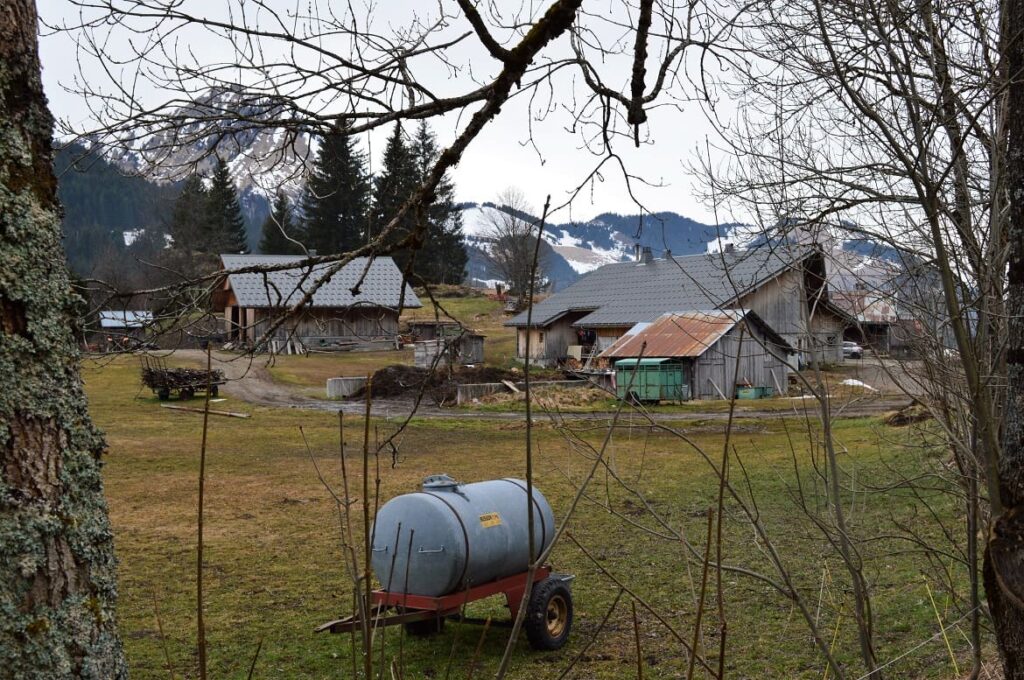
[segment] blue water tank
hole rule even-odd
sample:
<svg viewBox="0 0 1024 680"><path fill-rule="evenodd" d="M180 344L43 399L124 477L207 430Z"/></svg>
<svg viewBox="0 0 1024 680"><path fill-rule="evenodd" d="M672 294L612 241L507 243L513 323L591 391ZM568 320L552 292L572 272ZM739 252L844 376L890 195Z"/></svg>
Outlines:
<svg viewBox="0 0 1024 680"><path fill-rule="evenodd" d="M372 528L372 568L384 590L428 596L441 596L525 571L529 565L529 547L526 483L520 479L503 479L461 484L444 474L425 478L421 491L395 497L381 507ZM551 544L556 527L551 507L539 490L534 486L532 504L534 519L534 555L538 555Z"/></svg>

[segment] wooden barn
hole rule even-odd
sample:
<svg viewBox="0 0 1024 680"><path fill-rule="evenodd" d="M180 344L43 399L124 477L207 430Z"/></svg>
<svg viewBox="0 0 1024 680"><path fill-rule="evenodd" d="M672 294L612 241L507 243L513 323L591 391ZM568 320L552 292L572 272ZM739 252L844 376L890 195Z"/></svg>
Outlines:
<svg viewBox="0 0 1024 680"><path fill-rule="evenodd" d="M600 354L600 359L614 366L624 359L647 359L658 362L659 369L665 371L680 370L685 394L694 399L728 399L739 388L753 388L763 394L786 394L789 370L787 358L795 349L780 335L772 329L754 312L732 309L665 313L651 324L639 324Z"/></svg>
<svg viewBox="0 0 1024 680"><path fill-rule="evenodd" d="M608 264L587 274L566 289L534 305L529 328L525 311L505 323L517 329L517 356L524 359L527 333L531 334L531 360L544 365L557 364L582 347L582 357L596 357L638 323L649 323L666 313L682 310L742 309L752 311L791 346L803 362L813 355L824 362L841 363L843 330L853 320L829 301L823 252L814 246L766 246L757 248L677 257L654 258L648 247L637 261Z"/></svg>
<svg viewBox="0 0 1024 680"><path fill-rule="evenodd" d="M390 257L376 257L371 261L367 258L355 258L314 291L310 304L286 320L273 333L269 343L297 343L305 350L344 350L395 347L398 341L399 317L402 308L420 308L421 304L411 288L404 283L402 273ZM279 319L308 292L332 265L326 264L264 272L238 272L253 267L301 262L302 256L224 254L221 259L226 274L222 287L213 296L214 312L223 316L226 340L248 345L259 342L274 321ZM358 295L352 292L358 283Z"/></svg>

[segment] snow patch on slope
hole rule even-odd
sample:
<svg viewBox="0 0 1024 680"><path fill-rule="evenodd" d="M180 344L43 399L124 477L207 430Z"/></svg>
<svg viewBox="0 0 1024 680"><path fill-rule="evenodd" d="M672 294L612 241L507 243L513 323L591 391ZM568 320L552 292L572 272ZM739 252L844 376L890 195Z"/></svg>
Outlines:
<svg viewBox="0 0 1024 680"><path fill-rule="evenodd" d="M561 257L576 274L585 274L607 264L622 261L629 256L632 247L613 237L614 246L610 248L600 246L592 240L583 237L584 227L600 226L593 222L582 225L579 233L573 233L573 227L568 225L556 226L544 231L543 237L557 255ZM493 241L491 237L494 224L504 218L504 214L495 207L479 205L463 209L463 234L468 245L489 253Z"/></svg>
<svg viewBox="0 0 1024 680"><path fill-rule="evenodd" d="M706 251L710 254L722 252L726 245L732 245L737 249L746 249L753 245L764 233L762 229L754 225L737 225L723 230L722 235L708 242Z"/></svg>

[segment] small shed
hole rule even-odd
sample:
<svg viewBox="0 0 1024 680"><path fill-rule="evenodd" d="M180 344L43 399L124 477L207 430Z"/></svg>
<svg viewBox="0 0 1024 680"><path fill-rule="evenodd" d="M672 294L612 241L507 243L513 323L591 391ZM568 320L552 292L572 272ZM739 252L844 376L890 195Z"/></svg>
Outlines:
<svg viewBox="0 0 1024 680"><path fill-rule="evenodd" d="M153 323L153 313L147 310L104 310L99 312L99 321L100 327L104 332L137 337L143 332L145 328Z"/></svg>
<svg viewBox="0 0 1024 680"><path fill-rule="evenodd" d="M720 310L679 312L665 314L649 325L639 324L601 354L599 358L611 362L615 368L617 388L630 377L630 371L644 368L632 380L646 386L653 381L663 393L678 394L682 398L707 399L727 399L739 388L754 388L761 395L783 392L788 382L789 356L796 350L750 310ZM634 363L622 363L629 358Z"/></svg>
<svg viewBox="0 0 1024 680"><path fill-rule="evenodd" d="M442 362L460 365L471 365L482 364L484 360L484 335L466 329L463 333L414 342L414 361L416 366L422 368L430 368ZM440 354L443 358L437 359Z"/></svg>
<svg viewBox="0 0 1024 680"><path fill-rule="evenodd" d="M448 337L460 334L463 328L459 321L449 320L440 321L436 320L413 319L408 322L409 334L415 338L415 341L422 341L433 340L440 337Z"/></svg>
<svg viewBox="0 0 1024 680"><path fill-rule="evenodd" d="M689 385L685 383L683 363L669 358L628 358L615 361L616 390L617 398L624 399L630 397L637 401L649 402L668 401L685 401L690 399Z"/></svg>

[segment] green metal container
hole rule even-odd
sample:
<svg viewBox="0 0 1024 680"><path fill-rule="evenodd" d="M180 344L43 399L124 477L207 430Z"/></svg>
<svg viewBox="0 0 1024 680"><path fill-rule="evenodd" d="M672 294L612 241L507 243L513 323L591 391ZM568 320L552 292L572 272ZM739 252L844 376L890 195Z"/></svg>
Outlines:
<svg viewBox="0 0 1024 680"><path fill-rule="evenodd" d="M649 358L639 359L632 358L615 361L617 395L621 400L630 397L637 401L646 402L669 401L684 401L690 398L689 385L686 384L684 366L680 363L668 358Z"/></svg>
<svg viewBox="0 0 1024 680"><path fill-rule="evenodd" d="M747 400L766 398L773 395L773 391L771 387L763 386L759 387L739 386L736 387L736 399Z"/></svg>

